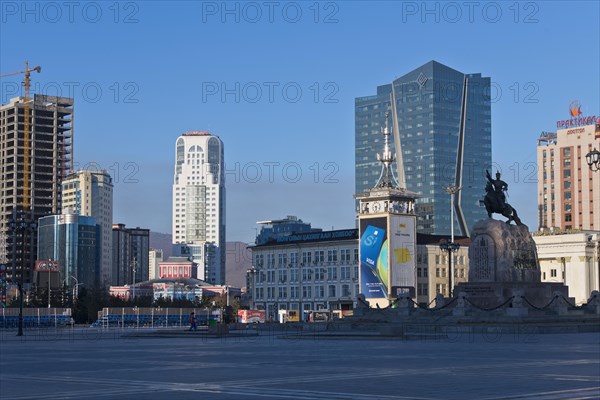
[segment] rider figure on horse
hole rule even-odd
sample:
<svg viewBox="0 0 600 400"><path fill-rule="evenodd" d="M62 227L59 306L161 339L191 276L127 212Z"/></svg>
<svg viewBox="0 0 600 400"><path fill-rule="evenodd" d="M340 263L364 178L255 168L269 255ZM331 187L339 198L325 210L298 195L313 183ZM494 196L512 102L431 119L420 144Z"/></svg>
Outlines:
<svg viewBox="0 0 600 400"><path fill-rule="evenodd" d="M509 223L514 220L517 225L523 225L514 208L506 202L506 196L505 192L508 187L507 183L500 179L500 172L496 172L496 179L493 180L488 170L486 170L486 175L488 182L486 186L486 191L487 193L483 201L489 218L491 218L493 213L499 213L509 219L505 222Z"/></svg>
<svg viewBox="0 0 600 400"><path fill-rule="evenodd" d="M496 172L496 179L494 180L491 176L488 170L486 170L486 176L489 182L494 189L495 197L497 204L499 210L503 210L506 206L506 196L504 192L508 189L508 184L500 179L501 175L499 171Z"/></svg>

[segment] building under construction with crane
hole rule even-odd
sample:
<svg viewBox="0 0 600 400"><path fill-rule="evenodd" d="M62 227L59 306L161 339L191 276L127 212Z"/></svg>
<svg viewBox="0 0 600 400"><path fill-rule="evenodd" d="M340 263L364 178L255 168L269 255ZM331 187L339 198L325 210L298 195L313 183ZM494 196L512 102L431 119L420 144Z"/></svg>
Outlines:
<svg viewBox="0 0 600 400"><path fill-rule="evenodd" d="M0 106L0 263L7 264L7 277L9 281L29 283L31 279L33 266L37 252L37 234L34 222L43 216L61 213L61 183L72 170L73 134L73 99L69 98L34 94L30 99L27 90L25 96L11 99L9 103ZM17 213L21 214L21 225L15 223ZM22 221L28 221L29 229L24 228ZM21 276L23 268L26 272Z"/></svg>

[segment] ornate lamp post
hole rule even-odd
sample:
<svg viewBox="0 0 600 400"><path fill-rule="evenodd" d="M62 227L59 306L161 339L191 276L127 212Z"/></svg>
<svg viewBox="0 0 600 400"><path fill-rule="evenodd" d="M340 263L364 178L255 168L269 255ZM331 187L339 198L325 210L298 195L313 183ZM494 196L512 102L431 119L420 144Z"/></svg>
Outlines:
<svg viewBox="0 0 600 400"><path fill-rule="evenodd" d="M600 151L599 151L595 148L587 154L586 155L586 161L588 165L592 171L599 171L600 169Z"/></svg>
<svg viewBox="0 0 600 400"><path fill-rule="evenodd" d="M452 279L453 275L452 268L452 263L453 253L459 250L460 246L458 243L450 242L445 240L441 240L439 246L442 251L446 251L448 254L448 273L449 297L452 297Z"/></svg>
<svg viewBox="0 0 600 400"><path fill-rule="evenodd" d="M448 282L449 288L448 292L450 297L452 297L452 279L453 275L452 266L452 253L456 252L460 247L460 245L454 242L454 198L457 193L461 190L461 187L453 184L449 184L444 190L450 195L451 203L450 217L451 223L451 238L450 242L443 240L441 241L439 246L442 251L446 251L448 254Z"/></svg>

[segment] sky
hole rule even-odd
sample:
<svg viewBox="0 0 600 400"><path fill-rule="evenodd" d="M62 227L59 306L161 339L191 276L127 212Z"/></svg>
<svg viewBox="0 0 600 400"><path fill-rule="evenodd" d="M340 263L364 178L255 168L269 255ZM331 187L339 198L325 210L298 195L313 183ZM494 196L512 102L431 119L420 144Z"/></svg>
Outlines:
<svg viewBox="0 0 600 400"><path fill-rule="evenodd" d="M492 79L492 160L509 185L509 200L530 229L537 228L537 191L536 140L542 131L555 131L557 120L568 119L568 104L578 99L583 115L600 115L600 7L598 1L450 2L338 1L227 1L176 1L40 2L4 1L0 3L0 75L24 69L24 60L42 67L42 73L32 75L32 92L75 97L74 138L74 167L106 168L115 181L113 221L165 233L171 233L171 199L176 137L189 130L206 130L220 137L225 144L227 241L253 242L258 221L294 215L323 229L354 228L354 98L375 94L377 88L433 59L464 73L479 73ZM20 95L20 75L0 79L0 103Z"/></svg>

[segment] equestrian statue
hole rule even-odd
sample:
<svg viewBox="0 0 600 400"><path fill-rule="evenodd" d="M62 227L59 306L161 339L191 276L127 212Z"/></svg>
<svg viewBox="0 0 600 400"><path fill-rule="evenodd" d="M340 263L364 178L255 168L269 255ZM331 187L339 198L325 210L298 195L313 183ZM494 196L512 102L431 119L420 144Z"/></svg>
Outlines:
<svg viewBox="0 0 600 400"><path fill-rule="evenodd" d="M501 175L499 171L496 174L496 179L492 178L488 170L486 170L486 176L488 181L486 187L486 194L483 201L487 211L489 219L491 218L493 213L498 213L509 219L505 222L509 225L512 220L519 226L523 224L518 216L516 211L511 205L506 202L506 197L505 193L508 188L508 184L500 179Z"/></svg>

